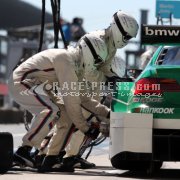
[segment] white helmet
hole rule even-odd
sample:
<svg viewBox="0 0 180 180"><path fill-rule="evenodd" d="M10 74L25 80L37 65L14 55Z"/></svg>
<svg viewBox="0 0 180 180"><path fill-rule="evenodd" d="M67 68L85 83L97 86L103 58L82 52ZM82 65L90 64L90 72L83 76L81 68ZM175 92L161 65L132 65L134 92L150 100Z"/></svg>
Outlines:
<svg viewBox="0 0 180 180"><path fill-rule="evenodd" d="M111 63L105 64L101 69L105 76L110 77L108 78L113 77L120 77L120 78L124 76L125 74L125 70L126 66L125 62L121 57L117 56L116 56L112 59Z"/></svg>
<svg viewBox="0 0 180 180"><path fill-rule="evenodd" d="M82 50L82 54L84 62L87 66L91 66L89 68L93 68L92 66L98 66L105 62L106 58L108 53L106 43L100 38L96 36L89 34L88 34L84 36L80 39L79 45Z"/></svg>
<svg viewBox="0 0 180 180"><path fill-rule="evenodd" d="M119 10L113 16L113 17L110 28L111 28L113 39L114 43L116 48L121 48L127 45L129 39L136 37L139 27L136 20L131 16L128 14L124 12Z"/></svg>

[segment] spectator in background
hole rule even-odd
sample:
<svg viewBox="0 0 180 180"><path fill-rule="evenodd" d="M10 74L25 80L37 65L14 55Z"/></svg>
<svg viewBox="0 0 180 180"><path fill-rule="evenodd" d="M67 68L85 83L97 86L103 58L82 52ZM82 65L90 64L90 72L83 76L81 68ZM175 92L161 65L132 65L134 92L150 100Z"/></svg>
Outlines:
<svg viewBox="0 0 180 180"><path fill-rule="evenodd" d="M71 35L71 29L70 31L71 27L71 25L68 21L67 23L63 24L62 28L65 39L68 44L69 44L72 38Z"/></svg>
<svg viewBox="0 0 180 180"><path fill-rule="evenodd" d="M83 19L81 18L75 17L74 19L73 17L72 23L66 22L68 23L63 24L62 28L66 42L69 44L72 42L76 43L82 36L86 34L86 32L82 26L83 22Z"/></svg>
<svg viewBox="0 0 180 180"><path fill-rule="evenodd" d="M71 24L71 40L75 42L77 42L82 36L86 34L86 32L82 26L83 24L83 19L78 17L74 17L76 18L73 18L73 20Z"/></svg>
<svg viewBox="0 0 180 180"><path fill-rule="evenodd" d="M149 46L147 50L140 56L140 69L143 69L141 70L145 69L145 68L149 62L156 50L157 50L158 46Z"/></svg>

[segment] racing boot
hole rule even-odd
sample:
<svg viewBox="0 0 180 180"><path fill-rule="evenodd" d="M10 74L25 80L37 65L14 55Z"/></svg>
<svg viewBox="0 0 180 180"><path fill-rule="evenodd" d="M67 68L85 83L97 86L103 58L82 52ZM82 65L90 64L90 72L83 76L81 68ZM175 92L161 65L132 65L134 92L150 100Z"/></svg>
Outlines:
<svg viewBox="0 0 180 180"><path fill-rule="evenodd" d="M17 151L14 153L14 158L13 156L14 160L14 162L16 165L23 166L33 167L32 168L34 167L34 162L33 158L32 158L30 153L32 148L33 147L27 146L22 146L20 147L19 147Z"/></svg>
<svg viewBox="0 0 180 180"><path fill-rule="evenodd" d="M35 168L37 168L37 169L41 167L43 161L46 155L44 154L40 154L42 155L36 155L34 159L35 159Z"/></svg>
<svg viewBox="0 0 180 180"><path fill-rule="evenodd" d="M38 168L38 171L41 172L74 172L74 168L67 168L62 166L62 159L65 154L65 151L63 151L58 155L49 155L45 157L42 163L41 167Z"/></svg>
<svg viewBox="0 0 180 180"><path fill-rule="evenodd" d="M60 167L61 161L58 155L47 155L49 156L45 156L44 161L43 159L42 165L38 167L39 172L51 172L55 171L52 169L58 168Z"/></svg>
<svg viewBox="0 0 180 180"><path fill-rule="evenodd" d="M96 165L93 163L87 161L87 160L80 157L76 157L76 159L77 163L75 165L74 163L74 168L87 169L94 168Z"/></svg>
<svg viewBox="0 0 180 180"><path fill-rule="evenodd" d="M76 156L73 156L65 158L63 160L63 166L67 167L71 167L83 169L87 169L94 168L95 166L95 164L93 163L91 163L84 159L80 157Z"/></svg>

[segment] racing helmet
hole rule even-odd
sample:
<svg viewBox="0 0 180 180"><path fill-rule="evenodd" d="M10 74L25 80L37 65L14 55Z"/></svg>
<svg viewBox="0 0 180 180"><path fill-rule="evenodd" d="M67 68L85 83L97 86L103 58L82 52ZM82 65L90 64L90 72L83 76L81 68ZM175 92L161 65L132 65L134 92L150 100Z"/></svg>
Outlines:
<svg viewBox="0 0 180 180"><path fill-rule="evenodd" d="M113 15L113 18L110 26L112 33L114 43L116 48L121 48L127 45L128 42L131 38L136 37L139 27L136 20L131 16L125 12L124 12L120 10Z"/></svg>
<svg viewBox="0 0 180 180"><path fill-rule="evenodd" d="M90 35L92 34L88 34L84 36L80 39L79 46L82 51L82 57L85 65L89 66L89 68L93 68L92 65L94 66L98 66L104 63L106 59L108 53L106 43L100 38L96 36Z"/></svg>

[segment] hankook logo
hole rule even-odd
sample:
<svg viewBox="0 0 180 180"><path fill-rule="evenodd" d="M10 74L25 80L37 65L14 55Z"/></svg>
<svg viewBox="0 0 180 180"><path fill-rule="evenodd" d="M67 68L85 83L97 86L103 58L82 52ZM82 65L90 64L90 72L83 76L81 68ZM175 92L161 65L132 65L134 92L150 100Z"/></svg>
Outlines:
<svg viewBox="0 0 180 180"><path fill-rule="evenodd" d="M154 36L152 35L161 36L179 36L180 32L180 29L175 29L177 30L173 29L152 29L149 27L145 27L145 35Z"/></svg>

